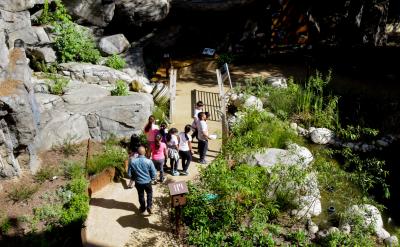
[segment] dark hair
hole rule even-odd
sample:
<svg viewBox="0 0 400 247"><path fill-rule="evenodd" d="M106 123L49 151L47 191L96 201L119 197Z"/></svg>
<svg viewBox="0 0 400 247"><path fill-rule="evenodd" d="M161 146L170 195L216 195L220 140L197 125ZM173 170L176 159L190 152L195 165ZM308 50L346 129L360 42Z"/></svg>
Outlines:
<svg viewBox="0 0 400 247"><path fill-rule="evenodd" d="M155 122L155 118L152 114L150 117L149 115L148 122L145 127L144 130L144 132L149 132L151 128L153 123Z"/></svg>
<svg viewBox="0 0 400 247"><path fill-rule="evenodd" d="M177 133L179 131L175 128L171 128L168 132L167 136L166 137L167 142L171 141L172 137L172 135Z"/></svg>
<svg viewBox="0 0 400 247"><path fill-rule="evenodd" d="M133 152L138 152L138 150L141 145L141 143L139 135L135 134L134 133L131 137L130 142L130 150Z"/></svg>
<svg viewBox="0 0 400 247"><path fill-rule="evenodd" d="M184 133L185 135L186 141L189 141L189 137L188 134L191 130L191 125L186 125L184 129Z"/></svg>
<svg viewBox="0 0 400 247"><path fill-rule="evenodd" d="M198 101L196 104L196 106L200 107L204 105L202 101Z"/></svg>
<svg viewBox="0 0 400 247"><path fill-rule="evenodd" d="M198 115L198 119L201 120L201 116L206 114L203 112L199 112Z"/></svg>
<svg viewBox="0 0 400 247"><path fill-rule="evenodd" d="M157 134L155 138L155 146L157 150L160 148L162 137L160 134Z"/></svg>
<svg viewBox="0 0 400 247"><path fill-rule="evenodd" d="M212 115L208 112L204 112L205 115L207 119Z"/></svg>

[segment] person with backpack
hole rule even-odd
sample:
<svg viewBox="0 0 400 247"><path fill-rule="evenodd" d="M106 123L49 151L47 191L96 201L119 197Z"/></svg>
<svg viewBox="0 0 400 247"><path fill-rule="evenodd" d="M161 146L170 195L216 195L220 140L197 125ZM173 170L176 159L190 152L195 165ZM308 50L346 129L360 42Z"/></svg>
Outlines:
<svg viewBox="0 0 400 247"><path fill-rule="evenodd" d="M192 139L189 133L191 131L191 127L190 125L186 125L183 132L179 133L178 138L179 136L179 155L181 159L182 165L182 171L181 175L186 176L189 174L188 171L189 165L192 159L193 152L192 151L192 147L191 143Z"/></svg>
<svg viewBox="0 0 400 247"><path fill-rule="evenodd" d="M170 159L171 170L171 174L174 176L178 176L179 175L179 171L178 173L177 169L179 158L179 154L178 150L179 146L179 139L177 135L178 134L178 130L175 128L171 128L168 133L166 138L167 142L168 152L168 156Z"/></svg>

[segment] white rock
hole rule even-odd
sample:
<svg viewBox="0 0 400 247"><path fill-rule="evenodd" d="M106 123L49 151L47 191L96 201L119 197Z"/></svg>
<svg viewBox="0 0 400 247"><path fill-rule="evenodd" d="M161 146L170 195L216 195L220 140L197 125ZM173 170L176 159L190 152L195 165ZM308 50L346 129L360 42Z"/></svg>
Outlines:
<svg viewBox="0 0 400 247"><path fill-rule="evenodd" d="M395 237L394 235L390 237L389 237L384 240L385 245L387 246L394 247L399 245L398 239L396 235Z"/></svg>
<svg viewBox="0 0 400 247"><path fill-rule="evenodd" d="M340 231L339 230L337 227L330 227L328 230L328 234L336 233Z"/></svg>
<svg viewBox="0 0 400 247"><path fill-rule="evenodd" d="M296 125L298 124L293 122L291 123L290 124L290 128L291 128L295 130L297 130L298 125Z"/></svg>
<svg viewBox="0 0 400 247"><path fill-rule="evenodd" d="M346 234L350 234L351 230L351 226L347 223L342 225L341 224L340 229L341 231Z"/></svg>
<svg viewBox="0 0 400 247"><path fill-rule="evenodd" d="M128 49L129 45L129 41L127 40L123 34L114 34L116 35L107 36L100 39L99 45L100 49L105 53L111 55L115 54L119 54L123 52Z"/></svg>
<svg viewBox="0 0 400 247"><path fill-rule="evenodd" d="M332 132L331 130L324 128L317 128L311 132L310 133L311 139L314 143L323 145L328 143L331 142L334 136L333 130Z"/></svg>
<svg viewBox="0 0 400 247"><path fill-rule="evenodd" d="M243 104L243 107L246 108L254 108L259 111L261 111L263 109L263 105L262 101L258 98L254 96L248 96L250 97L246 98Z"/></svg>
<svg viewBox="0 0 400 247"><path fill-rule="evenodd" d="M99 101L100 100L105 97L110 95L110 91L104 89L97 85L89 84L82 84L77 87L73 88L67 90L63 96L64 101L69 104L88 104Z"/></svg>
<svg viewBox="0 0 400 247"><path fill-rule="evenodd" d="M287 88L287 83L286 78L282 77L268 77L266 80L267 83L273 87L282 88Z"/></svg>

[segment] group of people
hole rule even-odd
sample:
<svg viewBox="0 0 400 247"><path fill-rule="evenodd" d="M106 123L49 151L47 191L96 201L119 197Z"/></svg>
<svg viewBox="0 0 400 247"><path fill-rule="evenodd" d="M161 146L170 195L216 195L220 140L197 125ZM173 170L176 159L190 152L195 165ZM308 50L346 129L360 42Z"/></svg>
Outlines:
<svg viewBox="0 0 400 247"><path fill-rule="evenodd" d="M209 135L207 121L209 117L209 113L203 111L203 102L199 101L195 106L193 120L192 124L184 127L183 131L179 132L176 128L171 128L167 131L167 123L161 123L159 127L154 116L150 116L147 123L144 128L144 132L147 138L147 146L140 142L139 136L135 135L131 136L130 157L129 162L128 175L131 179L129 186L130 188L135 181L135 186L138 192L141 214L146 211L151 215L152 201L152 182L156 180L156 170L160 171L159 178L160 183L165 181L164 170L167 166L168 159L170 159L170 170L172 176L187 176L189 166L193 156L192 141L196 137L198 140L199 163L206 164L205 158L208 148L208 140L211 139ZM178 171L179 160L181 160L182 171ZM147 195L147 207L144 198L144 191Z"/></svg>

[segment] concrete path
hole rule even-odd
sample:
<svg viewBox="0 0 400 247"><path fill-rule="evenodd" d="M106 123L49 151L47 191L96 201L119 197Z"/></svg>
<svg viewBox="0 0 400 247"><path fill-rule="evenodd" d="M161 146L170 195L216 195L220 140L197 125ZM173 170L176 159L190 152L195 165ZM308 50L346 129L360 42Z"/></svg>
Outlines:
<svg viewBox="0 0 400 247"><path fill-rule="evenodd" d="M113 183L97 193L93 195L90 204L90 209L86 225L86 246L118 247L121 246L179 246L171 232L173 228L170 223L169 207L170 205L167 184L170 182L196 179L199 173L198 168L204 166L193 161L189 168L189 176L178 176L174 177L168 174L166 182L153 186L154 200L153 215L139 215L139 204L136 189L130 189L126 187L128 182L127 178L120 183ZM191 98L191 90L195 89L210 92L218 92L218 88L215 73L212 66L208 62L204 62L200 64L183 69L180 73L177 84L177 95L175 113L172 119L172 127L176 127L181 132L185 125L192 123L191 112L192 105ZM216 157L220 150L221 143L221 139L210 141L208 155L206 159L209 162ZM221 122L209 122L210 133L221 133ZM195 161L197 161L198 156L197 152L194 155ZM197 150L197 145L195 142L194 146Z"/></svg>

